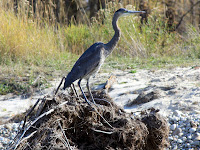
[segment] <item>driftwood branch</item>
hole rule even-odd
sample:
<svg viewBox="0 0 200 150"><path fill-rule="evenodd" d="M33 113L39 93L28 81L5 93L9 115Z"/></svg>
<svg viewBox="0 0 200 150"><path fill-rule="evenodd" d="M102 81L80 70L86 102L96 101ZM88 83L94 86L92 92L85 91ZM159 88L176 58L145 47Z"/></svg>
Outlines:
<svg viewBox="0 0 200 150"><path fill-rule="evenodd" d="M59 121L58 124L62 132L67 144L67 148L70 150L72 150L69 142L66 136L64 131L63 130L62 126L61 125Z"/></svg>
<svg viewBox="0 0 200 150"><path fill-rule="evenodd" d="M47 115L48 115L54 111L56 109L50 109L50 110L44 113L38 117L32 122L31 123L23 132L21 136L20 136L18 140L14 146L13 150L14 149L15 150L22 141L22 139L24 136L27 130L28 131L30 128L31 127L40 119Z"/></svg>
<svg viewBox="0 0 200 150"><path fill-rule="evenodd" d="M183 14L175 28L175 30L178 29L178 28L182 22L184 17L190 12L192 11L193 7L194 7L200 3L200 1L197 2L191 6L189 10L184 14Z"/></svg>
<svg viewBox="0 0 200 150"><path fill-rule="evenodd" d="M111 132L99 130L92 128L90 128L94 131L100 133L102 133L110 135L114 132L111 131Z"/></svg>
<svg viewBox="0 0 200 150"><path fill-rule="evenodd" d="M30 128L31 127L40 119L43 118L43 117L48 115L55 111L55 110L68 102L69 101L66 101L62 103L55 108L54 109L50 109L50 110L42 114L33 121L31 122L30 123L27 128L26 128L22 130L23 132L17 141L13 146L10 146L12 147L7 149L11 149L15 150L18 146L23 140L23 138L25 134Z"/></svg>
<svg viewBox="0 0 200 150"><path fill-rule="evenodd" d="M24 119L24 123L23 124L22 129L23 131L26 123L27 118L37 105L41 99L38 99L36 103L34 105L26 115Z"/></svg>

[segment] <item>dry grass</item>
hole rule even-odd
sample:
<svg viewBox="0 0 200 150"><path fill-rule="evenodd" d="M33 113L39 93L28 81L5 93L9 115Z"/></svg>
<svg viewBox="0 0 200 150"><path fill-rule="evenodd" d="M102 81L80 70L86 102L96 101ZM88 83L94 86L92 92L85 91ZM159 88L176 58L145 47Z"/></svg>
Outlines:
<svg viewBox="0 0 200 150"><path fill-rule="evenodd" d="M1 54L1 62L5 63L13 61L14 62L20 61L24 62L33 63L39 64L42 61L49 58L50 57L56 56L57 52L58 51L56 38L54 38L55 34L49 27L40 28L40 29L36 26L34 22L31 22L31 20L22 20L21 18L17 18L12 12L6 11L1 10L0 15L0 20L3 24L0 24L0 30L1 34L0 38L1 46L0 44Z"/></svg>
<svg viewBox="0 0 200 150"><path fill-rule="evenodd" d="M34 16L33 14L33 7L26 2L27 3L18 3L18 11L17 16L13 8L14 2L2 0L0 5L3 9L0 10L0 62L1 68L10 68L6 71L2 71L7 69L1 69L1 73L5 76L25 76L30 73L28 85L29 84L38 77L38 73L43 75L48 78L53 76L52 72L56 70L61 70L60 76L66 75L66 74L72 66L77 58L81 54L92 44L97 41L108 42L112 37L114 33L111 23L113 14L116 9L121 7L125 7L125 5L121 4L116 1L116 3L111 2L107 3L105 10L100 10L97 15L97 19L93 18L89 25L85 24L77 24L65 25L57 23L51 6L47 7L43 5L38 5ZM123 69L130 68L134 68L137 66L147 66L154 67L172 64L180 65L192 62L200 58L200 47L199 43L200 37L200 33L198 29L191 25L187 25L185 35L181 35L176 32L168 32L167 23L163 10L165 8L163 3L150 1L151 14L149 15L148 24L141 26L139 16L124 17L119 20L119 24L122 34L121 40L113 53L109 58L105 66L111 65L111 67ZM133 1L136 8L132 5L126 6L129 9L138 9L138 1ZM45 7L46 12L38 11ZM59 17L63 19L63 12L61 12ZM4 83L1 87L5 87Z"/></svg>

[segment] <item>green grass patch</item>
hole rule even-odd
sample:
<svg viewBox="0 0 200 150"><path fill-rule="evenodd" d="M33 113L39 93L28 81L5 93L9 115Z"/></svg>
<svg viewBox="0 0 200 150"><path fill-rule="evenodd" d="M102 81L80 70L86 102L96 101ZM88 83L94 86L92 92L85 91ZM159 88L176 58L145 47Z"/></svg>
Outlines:
<svg viewBox="0 0 200 150"><path fill-rule="evenodd" d="M3 113L4 112L8 110L5 108L2 109Z"/></svg>
<svg viewBox="0 0 200 150"><path fill-rule="evenodd" d="M18 95L23 93L27 93L29 88L29 87L26 86L26 84L21 84L16 82L12 80L11 81L5 80L7 81L1 81L0 84L0 95L4 95L8 93L14 93Z"/></svg>
<svg viewBox="0 0 200 150"><path fill-rule="evenodd" d="M137 72L136 70L130 70L129 73L133 73L133 74Z"/></svg>

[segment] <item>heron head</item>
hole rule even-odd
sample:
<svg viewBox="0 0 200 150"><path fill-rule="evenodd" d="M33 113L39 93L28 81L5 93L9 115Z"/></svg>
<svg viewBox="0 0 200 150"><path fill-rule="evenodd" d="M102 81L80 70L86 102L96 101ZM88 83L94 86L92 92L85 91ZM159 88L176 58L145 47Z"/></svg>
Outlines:
<svg viewBox="0 0 200 150"><path fill-rule="evenodd" d="M128 10L124 8L119 8L121 9L118 9L115 13L119 15L120 16L125 16L133 14L142 14L147 12L143 11L134 11Z"/></svg>

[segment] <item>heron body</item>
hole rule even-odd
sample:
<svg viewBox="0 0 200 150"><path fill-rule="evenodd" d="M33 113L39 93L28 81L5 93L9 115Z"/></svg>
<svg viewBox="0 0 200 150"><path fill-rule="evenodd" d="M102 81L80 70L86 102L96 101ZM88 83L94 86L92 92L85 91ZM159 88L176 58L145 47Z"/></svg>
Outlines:
<svg viewBox="0 0 200 150"><path fill-rule="evenodd" d="M94 76L100 69L100 68L104 62L104 61L114 49L118 42L120 38L120 30L118 26L117 27L117 22L119 18L119 17L130 14L139 13L145 13L142 11L129 11L123 8L121 8L115 12L112 23L115 33L113 37L109 42L105 44L101 42L99 42L95 43L86 50L80 57L74 65L72 69L69 73L65 79L64 87L63 88L64 90L68 87L75 81L79 79L79 80L78 84L84 97L87 103L88 102L89 103L82 89L80 84L82 79L86 79L87 81L87 87L90 94L92 98L93 102L94 102L90 89L89 85L89 81L90 77Z"/></svg>
<svg viewBox="0 0 200 150"><path fill-rule="evenodd" d="M81 56L77 61L73 67L71 71L67 76L67 78L65 78L64 89L67 87L69 87L72 83L78 79L83 79L83 78L87 80L93 75L98 72L105 59L103 43L99 42L98 42L89 47Z"/></svg>

